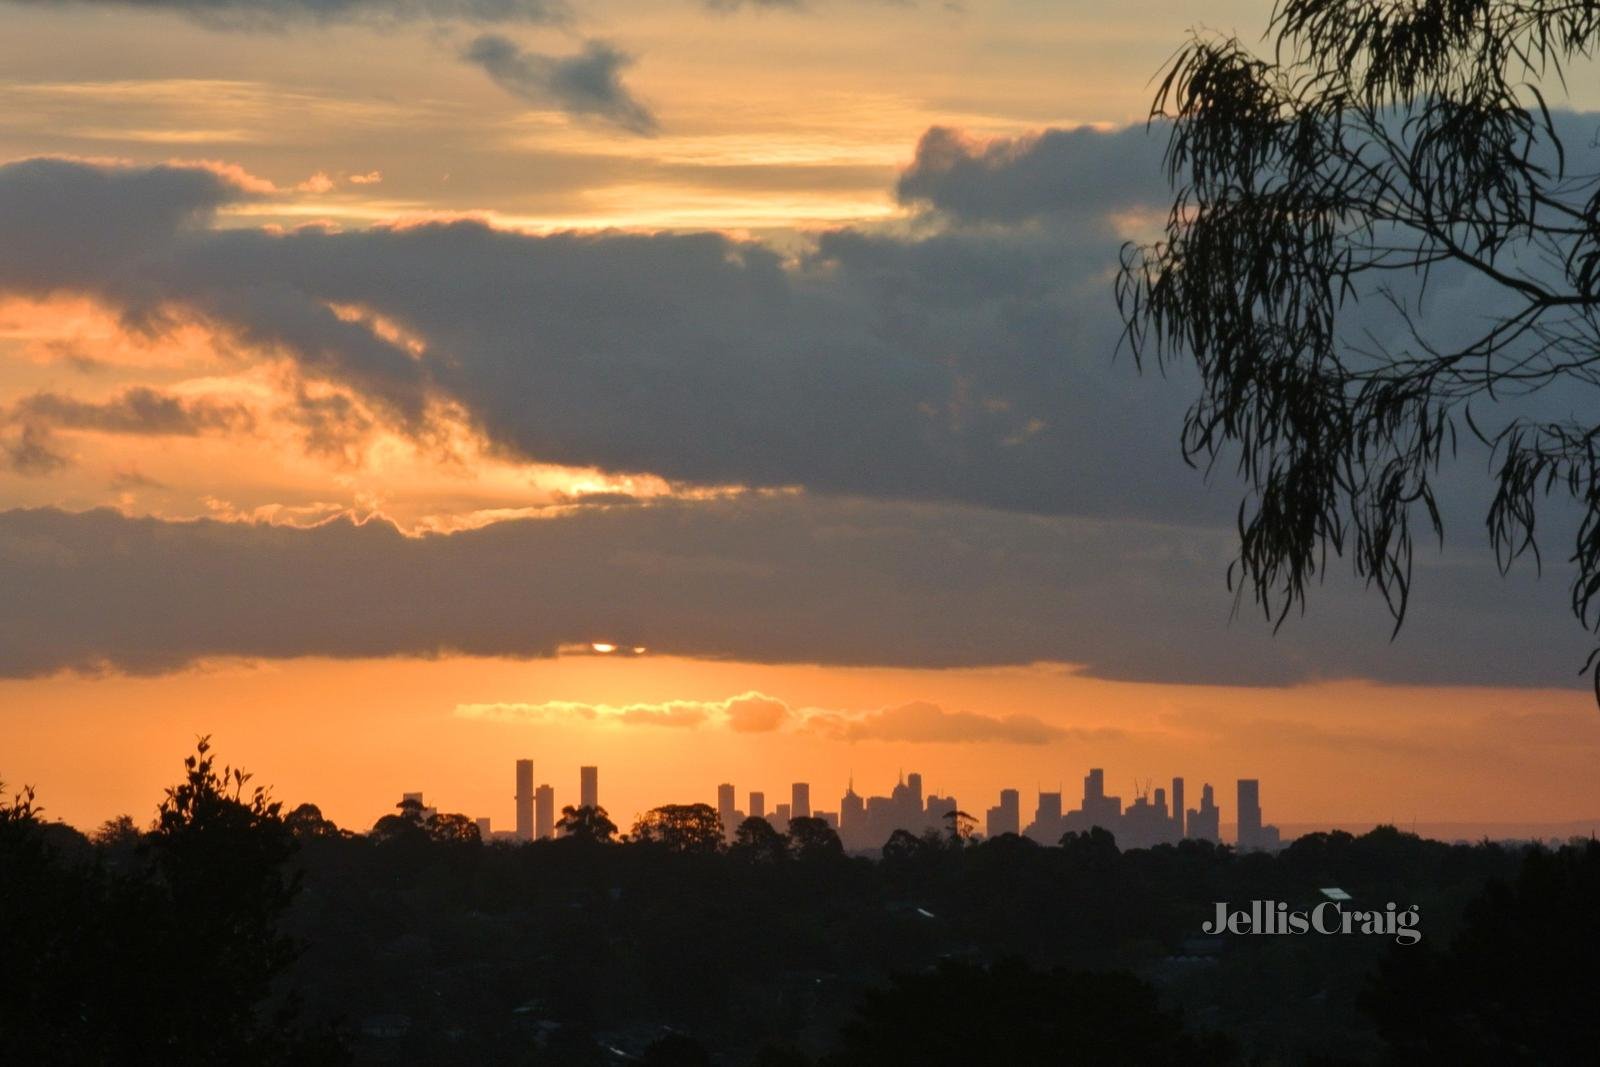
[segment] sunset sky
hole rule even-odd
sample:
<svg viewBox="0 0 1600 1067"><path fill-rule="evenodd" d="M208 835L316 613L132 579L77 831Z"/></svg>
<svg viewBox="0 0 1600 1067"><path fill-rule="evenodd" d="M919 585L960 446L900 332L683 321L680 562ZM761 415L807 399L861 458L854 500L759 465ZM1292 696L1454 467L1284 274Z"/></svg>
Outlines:
<svg viewBox="0 0 1600 1067"><path fill-rule="evenodd" d="M363 830L412 789L444 809L511 824L514 758L574 804L580 763L601 766L601 800L623 826L654 803L713 800L719 781L779 798L806 779L816 807L832 810L851 775L859 792L887 792L903 768L980 816L1002 787L1064 789L1070 807L1092 765L1126 798L1143 779L1213 782L1230 824L1234 778L1260 777L1267 819L1284 824L1600 822L1600 714L1580 668L1592 640L1569 615L1563 520L1552 514L1543 578L1521 564L1502 579L1480 535L1491 486L1471 453L1446 478L1447 541L1419 556L1413 612L1395 641L1383 605L1339 563L1279 633L1226 587L1241 489L1225 463L1207 477L1182 463L1177 438L1192 381L1139 373L1118 348L1112 282L1121 243L1154 235L1167 208L1159 139L1144 128L1154 75L1194 26L1259 36L1270 3L1034 0L0 0L0 601L0 780L36 786L46 814L88 828L125 811L144 822L199 733L291 804L310 799L341 825ZM1570 109L1600 109L1600 81L1580 78Z"/></svg>

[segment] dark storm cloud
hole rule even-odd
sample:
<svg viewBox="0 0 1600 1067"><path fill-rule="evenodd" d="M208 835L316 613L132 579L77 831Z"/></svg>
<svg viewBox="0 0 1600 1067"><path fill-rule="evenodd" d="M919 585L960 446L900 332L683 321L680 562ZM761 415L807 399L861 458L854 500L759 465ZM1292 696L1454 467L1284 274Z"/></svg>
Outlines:
<svg viewBox="0 0 1600 1067"><path fill-rule="evenodd" d="M632 63L632 57L602 41L588 40L578 54L562 56L547 55L521 49L515 42L499 34L480 34L462 53L463 59L483 69L497 85L516 96L540 106L553 107L576 117L607 122L636 134L649 135L657 131L657 122L649 110L635 99L621 83L620 71Z"/></svg>
<svg viewBox="0 0 1600 1067"><path fill-rule="evenodd" d="M1147 176L1133 135L1069 132L991 146L930 133L899 193L928 212L911 236L841 228L794 258L719 234L515 234L472 222L280 233L213 225L218 207L261 194L218 170L33 161L0 167L0 293L37 297L79 292L106 303L132 328L154 332L190 317L212 324L241 350L292 359L304 378L348 385L372 416L422 435L433 400L457 404L501 453L530 460L661 475L678 483L805 487L806 498L588 510L579 516L409 541L381 523L307 530L140 522L106 514L13 513L0 522L0 673L30 675L71 667L161 671L207 656L549 654L566 643L616 639L664 652L768 661L943 666L1065 660L1111 678L1227 683L1353 677L1422 682L1576 685L1586 635L1567 617L1564 573L1499 581L1488 558L1454 551L1446 566L1420 556L1410 617L1396 644L1377 603L1334 575L1276 641L1249 611L1230 629L1224 580L1239 489L1219 470L1212 490L1177 458L1177 433L1193 381L1142 379L1112 359L1119 328L1109 281L1123 237L1108 216L1140 207ZM1485 499L1468 455L1441 487L1451 530L1480 529ZM1494 309L1482 286L1436 275L1439 315ZM376 331L375 315L424 343L420 354ZM339 441L340 411L316 411L318 431ZM10 465L30 463L27 440L7 441ZM1379 337L1387 326L1363 308L1359 326ZM1557 545L1568 532L1540 518Z"/></svg>
<svg viewBox="0 0 1600 1067"><path fill-rule="evenodd" d="M1121 240L1101 219L1087 216L1048 230L947 232L914 240L845 229L826 234L796 263L768 248L716 234L516 234L469 221L349 232L306 230L283 234L203 225L205 214L231 193L211 173L36 161L0 168L0 291L39 296L66 290L89 294L154 330L169 316L198 317L231 334L237 345L291 356L306 377L349 385L383 417L419 431L431 397L458 402L499 448L525 458L625 472L649 471L683 483L782 486L882 497L948 500L1043 513L1190 514L1204 495L1173 453L1183 394L1112 364L1117 328L1106 271ZM397 324L428 346L421 357L329 306L361 306Z"/></svg>
<svg viewBox="0 0 1600 1067"><path fill-rule="evenodd" d="M1561 618L1565 590L1524 573L1501 583L1487 559L1419 569L1416 612L1396 643L1370 601L1341 581L1329 581L1311 618L1293 620L1274 638L1265 622L1247 615L1229 627L1220 582L1230 536L1193 528L1032 517L972 509L779 496L617 509L586 509L558 518L506 522L458 534L407 538L385 523L336 521L309 529L130 518L108 510L71 514L53 510L0 512L0 676L29 677L67 669L160 673L209 656L429 656L457 652L534 658L597 639L648 646L650 653L772 662L928 667L1068 661L1113 678L1245 684L1351 677L1418 682L1567 685L1577 683L1585 635ZM861 723L862 737L1032 739L1039 733L1024 719L996 725L913 709Z"/></svg>
<svg viewBox="0 0 1600 1067"><path fill-rule="evenodd" d="M21 6L51 8L99 8L132 11L156 11L176 13L211 28L235 30L274 29L297 23L447 21L494 23L562 24L570 20L570 5L561 0L0 0Z"/></svg>
<svg viewBox="0 0 1600 1067"><path fill-rule="evenodd" d="M1169 196L1160 162L1166 131L1134 127L1109 132L1089 128L1055 129L1020 138L978 141L950 128L934 127L921 137L912 165L903 172L895 189L901 203L926 205L963 222L1015 223L1048 215L1095 214L1144 206L1165 206Z"/></svg>

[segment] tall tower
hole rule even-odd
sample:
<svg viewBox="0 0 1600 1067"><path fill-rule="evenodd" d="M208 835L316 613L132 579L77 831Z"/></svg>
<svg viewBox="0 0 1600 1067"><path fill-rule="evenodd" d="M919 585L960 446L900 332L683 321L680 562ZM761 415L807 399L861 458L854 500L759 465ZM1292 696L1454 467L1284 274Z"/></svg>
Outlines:
<svg viewBox="0 0 1600 1067"><path fill-rule="evenodd" d="M541 784L535 793L536 811L536 836L541 839L548 839L554 837L555 827L555 805L553 788L548 784Z"/></svg>
<svg viewBox="0 0 1600 1067"><path fill-rule="evenodd" d="M751 791L749 795L749 816L756 818L766 818L764 791Z"/></svg>
<svg viewBox="0 0 1600 1067"><path fill-rule="evenodd" d="M909 806L914 812L921 813L924 809L923 779L920 773L913 772L907 775L906 782L909 792Z"/></svg>
<svg viewBox="0 0 1600 1067"><path fill-rule="evenodd" d="M737 828L734 824L735 800L735 786L726 782L717 786L717 811L723 827L725 835L732 835Z"/></svg>
<svg viewBox="0 0 1600 1067"><path fill-rule="evenodd" d="M790 819L809 818L811 814L811 809L809 795L809 783L797 782L792 784L792 792L790 808Z"/></svg>
<svg viewBox="0 0 1600 1067"><path fill-rule="evenodd" d="M1185 809L1185 783L1183 777L1173 777L1172 782L1172 805L1171 810L1177 836L1180 840L1186 836Z"/></svg>
<svg viewBox="0 0 1600 1067"><path fill-rule="evenodd" d="M526 841L532 838L534 830L533 812L534 808L533 764L532 759L518 759L515 764L516 782L515 805L516 817L515 830L516 838L521 841Z"/></svg>
<svg viewBox="0 0 1600 1067"><path fill-rule="evenodd" d="M1186 814L1186 833L1188 837L1198 840L1208 841L1215 844L1220 843L1219 828L1220 813L1214 802L1214 791L1210 783L1205 783L1202 789L1200 805L1199 809L1189 809Z"/></svg>
<svg viewBox="0 0 1600 1067"><path fill-rule="evenodd" d="M1240 779L1237 783L1237 848L1242 852L1259 847L1261 836L1261 811L1259 799L1259 779Z"/></svg>
<svg viewBox="0 0 1600 1067"><path fill-rule="evenodd" d="M598 807L598 768L594 766L582 766L580 770L580 806L587 807Z"/></svg>
<svg viewBox="0 0 1600 1067"><path fill-rule="evenodd" d="M848 846L859 836L864 828L865 818L865 803L862 797L853 790L853 775L840 802L839 823L839 834Z"/></svg>

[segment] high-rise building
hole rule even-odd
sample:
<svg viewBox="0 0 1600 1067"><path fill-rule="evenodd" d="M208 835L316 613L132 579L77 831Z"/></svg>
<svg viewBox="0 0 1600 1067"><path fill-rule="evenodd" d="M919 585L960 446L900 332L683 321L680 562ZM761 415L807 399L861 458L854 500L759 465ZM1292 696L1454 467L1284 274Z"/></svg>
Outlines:
<svg viewBox="0 0 1600 1067"><path fill-rule="evenodd" d="M986 813L985 832L987 837L994 838L1006 833L1015 834L1020 833L1020 796L1017 789L1001 789L999 806L989 808Z"/></svg>
<svg viewBox="0 0 1600 1067"><path fill-rule="evenodd" d="M1214 801L1214 790L1210 784L1204 784L1202 790L1200 808L1187 811L1186 821L1187 835L1194 839L1220 843L1220 812Z"/></svg>
<svg viewBox="0 0 1600 1067"><path fill-rule="evenodd" d="M1062 815L1062 800L1060 791L1042 792L1038 793L1038 801L1033 821L1023 830L1024 835L1044 845L1056 845L1067 827Z"/></svg>
<svg viewBox="0 0 1600 1067"><path fill-rule="evenodd" d="M1121 796L1107 796L1104 791L1104 769L1093 768L1084 779L1084 792L1081 810L1071 821L1072 828L1084 830L1097 826L1114 831L1122 812Z"/></svg>
<svg viewBox="0 0 1600 1067"><path fill-rule="evenodd" d="M477 817L475 821L481 841L488 842L492 836L492 821L491 817Z"/></svg>
<svg viewBox="0 0 1600 1067"><path fill-rule="evenodd" d="M582 766L580 770L580 806L587 807L598 807L598 768L594 766Z"/></svg>
<svg viewBox="0 0 1600 1067"><path fill-rule="evenodd" d="M1261 810L1259 800L1259 781L1254 779L1240 779L1237 783L1237 846L1240 852L1258 849L1261 833Z"/></svg>
<svg viewBox="0 0 1600 1067"><path fill-rule="evenodd" d="M1275 851L1280 845L1279 829L1274 825L1263 825L1260 802L1259 781L1254 779L1239 779L1238 784L1238 820L1237 847L1240 852L1255 851Z"/></svg>
<svg viewBox="0 0 1600 1067"><path fill-rule="evenodd" d="M913 772L907 775L905 784L908 791L908 805L911 810L919 812L924 811L923 779L920 773Z"/></svg>
<svg viewBox="0 0 1600 1067"><path fill-rule="evenodd" d="M533 761L529 759L518 759L515 764L516 778L515 808L516 814L515 833L518 840L526 841L532 838L534 830L533 808L534 804L534 792Z"/></svg>
<svg viewBox="0 0 1600 1067"><path fill-rule="evenodd" d="M809 788L809 783L797 782L792 784L792 791L790 809L790 818L806 818L811 816L811 810Z"/></svg>
<svg viewBox="0 0 1600 1067"><path fill-rule="evenodd" d="M790 804L777 804L772 821L780 832L787 832L789 823L792 817Z"/></svg>
<svg viewBox="0 0 1600 1067"><path fill-rule="evenodd" d="M1186 837L1185 814L1185 783L1183 777L1173 777L1172 782L1172 796L1171 810L1176 834L1179 839Z"/></svg>
<svg viewBox="0 0 1600 1067"><path fill-rule="evenodd" d="M725 835L731 836L737 828L735 817L735 786L726 782L717 786L717 810Z"/></svg>
<svg viewBox="0 0 1600 1067"><path fill-rule="evenodd" d="M749 795L749 816L755 818L766 818L764 791L751 791Z"/></svg>
<svg viewBox="0 0 1600 1067"><path fill-rule="evenodd" d="M535 805L536 809L535 834L539 839L548 839L553 837L555 832L555 801L553 787L548 784L540 784L535 793Z"/></svg>
<svg viewBox="0 0 1600 1067"><path fill-rule="evenodd" d="M866 811L864 799L853 790L853 775L847 786L847 791L841 800L839 819L839 833L843 841L851 842L860 837L865 829Z"/></svg>

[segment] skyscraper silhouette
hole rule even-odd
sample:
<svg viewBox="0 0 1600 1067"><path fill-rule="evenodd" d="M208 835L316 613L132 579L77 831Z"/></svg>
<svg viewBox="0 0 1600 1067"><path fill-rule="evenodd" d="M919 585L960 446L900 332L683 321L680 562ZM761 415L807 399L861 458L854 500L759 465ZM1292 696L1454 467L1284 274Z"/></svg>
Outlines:
<svg viewBox="0 0 1600 1067"><path fill-rule="evenodd" d="M1280 846L1280 834L1276 825L1263 825L1260 802L1259 781L1254 779L1239 779L1238 784L1238 821L1237 847L1240 852L1264 850L1274 851Z"/></svg>
<svg viewBox="0 0 1600 1067"><path fill-rule="evenodd" d="M536 810L536 819L535 834L540 839L548 839L554 837L555 827L555 801L553 787L548 784L541 784L535 792Z"/></svg>
<svg viewBox="0 0 1600 1067"><path fill-rule="evenodd" d="M598 768L594 766L582 766L580 770L580 806L587 807L598 807Z"/></svg>
<svg viewBox="0 0 1600 1067"><path fill-rule="evenodd" d="M533 763L532 759L518 759L515 765L516 785L515 802L516 806L515 835L518 840L525 841L532 839L534 831L534 806Z"/></svg>
<svg viewBox="0 0 1600 1067"><path fill-rule="evenodd" d="M1214 791L1212 786L1208 783L1203 785L1199 809L1190 809L1186 814L1186 828L1189 837L1214 843L1220 843L1220 812L1214 801Z"/></svg>
<svg viewBox="0 0 1600 1067"><path fill-rule="evenodd" d="M1181 839L1186 837L1185 785L1183 777L1174 777L1172 781L1171 804L1171 816L1173 820L1177 837Z"/></svg>
<svg viewBox="0 0 1600 1067"><path fill-rule="evenodd" d="M1259 800L1259 781L1255 779L1240 779L1237 783L1237 843L1239 851L1247 851L1259 847L1261 832L1261 810Z"/></svg>
<svg viewBox="0 0 1600 1067"><path fill-rule="evenodd" d="M864 799L853 790L853 775L847 785L847 790L841 800L839 822L839 833L844 841L854 841L863 834L865 829L866 811Z"/></svg>
<svg viewBox="0 0 1600 1067"><path fill-rule="evenodd" d="M993 838L1007 833L1014 834L1020 833L1020 795L1017 789L1001 789L1000 794L1000 803L995 807L989 808L986 815L985 832L988 837Z"/></svg>
<svg viewBox="0 0 1600 1067"><path fill-rule="evenodd" d="M811 814L809 783L797 782L792 784L792 792L790 808L790 818L808 818Z"/></svg>

